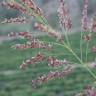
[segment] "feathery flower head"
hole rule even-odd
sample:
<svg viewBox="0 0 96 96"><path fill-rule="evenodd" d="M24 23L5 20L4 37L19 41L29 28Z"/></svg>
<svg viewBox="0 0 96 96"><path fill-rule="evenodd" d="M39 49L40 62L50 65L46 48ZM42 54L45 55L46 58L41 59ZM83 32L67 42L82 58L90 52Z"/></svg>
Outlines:
<svg viewBox="0 0 96 96"><path fill-rule="evenodd" d="M39 52L36 56L32 57L29 59L28 59L25 61L20 65L20 69L21 69L25 70L28 66L29 65L31 64L34 65L38 63L43 61L45 58L45 56Z"/></svg>
<svg viewBox="0 0 96 96"><path fill-rule="evenodd" d="M62 38L60 33L58 32L57 32L50 27L41 23L35 23L34 26L35 28L41 31L45 32L49 35L56 38L57 40L61 40Z"/></svg>
<svg viewBox="0 0 96 96"><path fill-rule="evenodd" d="M82 12L82 22L81 20L83 30L86 31L90 30L89 29L88 20L88 13L87 15L88 11L88 0L84 0L84 8Z"/></svg>
<svg viewBox="0 0 96 96"><path fill-rule="evenodd" d="M40 15L44 15L42 9L37 6L34 2L33 0L22 0L22 2L33 10L36 14Z"/></svg>
<svg viewBox="0 0 96 96"><path fill-rule="evenodd" d="M85 92L80 93L74 96L96 96L96 89L94 87L90 86L86 86L86 87L84 91Z"/></svg>
<svg viewBox="0 0 96 96"><path fill-rule="evenodd" d="M49 81L50 80L52 80L58 78L62 78L66 76L71 73L74 68L71 66L69 66L69 67L65 69L62 71L50 71L46 76L45 74L36 78L35 80L32 80L32 85L35 87Z"/></svg>
<svg viewBox="0 0 96 96"><path fill-rule="evenodd" d="M48 58L48 65L54 67L59 67L65 64L68 64L67 60L63 59L65 60L59 60L54 57L50 56Z"/></svg>
<svg viewBox="0 0 96 96"><path fill-rule="evenodd" d="M95 44L92 48L92 52L95 53L96 53L96 46Z"/></svg>
<svg viewBox="0 0 96 96"><path fill-rule="evenodd" d="M90 32L90 34L83 36L84 41L86 42L90 42L92 39L92 34Z"/></svg>
<svg viewBox="0 0 96 96"><path fill-rule="evenodd" d="M71 29L72 25L72 21L69 15L69 11L66 7L65 5L65 1L64 0L60 0L60 5L58 9L58 13L59 21L61 29L63 28L68 31Z"/></svg>
<svg viewBox="0 0 96 96"><path fill-rule="evenodd" d="M30 41L32 41L34 39L33 35L29 32L25 32L27 31L23 32L25 31L17 33L16 32L12 32L9 34L7 35L10 37L17 37L26 39Z"/></svg>
<svg viewBox="0 0 96 96"><path fill-rule="evenodd" d="M34 39L36 38L32 39L33 40L26 42L28 43L22 44L16 44L11 47L13 48L22 50L26 49L33 48L45 49L50 50L52 49L52 45L50 44L46 44L38 39Z"/></svg>
<svg viewBox="0 0 96 96"><path fill-rule="evenodd" d="M17 17L17 18L5 19L5 20L0 23L2 24L11 23L22 24L27 23L27 21L25 17Z"/></svg>
<svg viewBox="0 0 96 96"><path fill-rule="evenodd" d="M91 26L90 30L91 32L95 32L96 34L96 14L95 12L91 20L91 25L90 28Z"/></svg>
<svg viewBox="0 0 96 96"><path fill-rule="evenodd" d="M5 2L2 2L2 6L4 6L8 8L8 9L11 8L18 10L23 13L27 14L28 16L32 16L40 19L41 18L39 17L45 18L45 17L41 8L40 8L35 4L33 0L20 0L22 1L18 0L20 1L14 0L9 0ZM45 20L45 19L44 18L44 20ZM40 20L40 21L41 21L42 20ZM47 22L47 21L46 20L46 22Z"/></svg>

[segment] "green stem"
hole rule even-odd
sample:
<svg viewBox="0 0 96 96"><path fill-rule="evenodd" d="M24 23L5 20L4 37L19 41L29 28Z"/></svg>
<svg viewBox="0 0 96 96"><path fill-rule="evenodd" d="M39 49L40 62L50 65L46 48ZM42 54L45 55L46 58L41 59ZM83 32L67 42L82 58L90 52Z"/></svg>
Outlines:
<svg viewBox="0 0 96 96"><path fill-rule="evenodd" d="M65 38L67 42L68 46L72 47L71 46L71 44L70 44L68 35L66 29L65 31Z"/></svg>
<svg viewBox="0 0 96 96"><path fill-rule="evenodd" d="M71 52L78 61L83 65L85 64L82 62L82 61L72 49L68 46L67 45L64 41L64 46L63 44L55 43L57 42L52 42L52 44L58 45L66 48L70 51L68 52ZM86 70L95 78L93 79L96 79L96 75L88 68L89 67L85 65Z"/></svg>
<svg viewBox="0 0 96 96"><path fill-rule="evenodd" d="M83 60L83 53L82 55L83 51L82 53L82 47L83 41L82 43L83 32L81 31L80 43L80 49L81 53L80 51L81 57L82 62Z"/></svg>
<svg viewBox="0 0 96 96"><path fill-rule="evenodd" d="M85 62L87 62L88 54L89 42L88 42L86 46L86 57Z"/></svg>
<svg viewBox="0 0 96 96"><path fill-rule="evenodd" d="M72 49L70 49L66 44L65 46L75 57L75 59L76 57L78 61L83 65L84 64L80 58L76 55ZM85 66L86 70L95 78L93 79L96 79L96 75L87 67L89 66Z"/></svg>

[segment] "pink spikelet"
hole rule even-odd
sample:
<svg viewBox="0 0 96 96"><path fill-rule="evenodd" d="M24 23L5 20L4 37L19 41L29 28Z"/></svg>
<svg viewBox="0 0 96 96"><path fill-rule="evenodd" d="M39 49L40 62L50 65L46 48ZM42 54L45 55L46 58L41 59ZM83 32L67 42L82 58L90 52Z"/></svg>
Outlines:
<svg viewBox="0 0 96 96"><path fill-rule="evenodd" d="M40 16L43 15L43 11L38 7L37 7L33 1L34 0L30 1L32 0L22 0L21 4L19 3L16 1L11 2L11 1L6 2L2 2L2 6L4 6L8 8L8 9L11 8L18 10L23 13L28 14L26 15L33 16L34 17L33 13L28 11L29 9L28 9L24 6L22 4L26 4L28 8L30 8L34 11L33 12Z"/></svg>
<svg viewBox="0 0 96 96"><path fill-rule="evenodd" d="M92 34L89 33L89 34L83 36L84 41L86 42L90 42L92 39Z"/></svg>
<svg viewBox="0 0 96 96"><path fill-rule="evenodd" d="M88 22L88 14L87 16L88 12L88 0L84 0L84 8L82 12L82 20L81 24L82 22L82 27L83 31L88 31L89 27Z"/></svg>
<svg viewBox="0 0 96 96"><path fill-rule="evenodd" d="M86 86L85 90L83 90L85 91L74 96L96 96L96 91L95 87L90 86Z"/></svg>
<svg viewBox="0 0 96 96"><path fill-rule="evenodd" d="M95 44L92 48L92 52L95 53L96 53L96 46Z"/></svg>
<svg viewBox="0 0 96 96"><path fill-rule="evenodd" d="M53 37L57 39L58 40L62 40L61 34L58 32L57 32L50 27L41 23L35 23L34 28L38 29L39 30L47 33L48 35Z"/></svg>
<svg viewBox="0 0 96 96"><path fill-rule="evenodd" d="M25 32L18 32L20 33L12 32L9 34L7 35L10 37L17 38L15 37L21 38L28 39L26 40L32 41L33 39L33 35L29 32L23 31Z"/></svg>
<svg viewBox="0 0 96 96"><path fill-rule="evenodd" d="M63 28L68 31L71 29L72 25L72 21L69 15L69 11L66 7L65 5L65 1L64 0L60 0L60 5L58 9L58 13L59 21L61 29Z"/></svg>
<svg viewBox="0 0 96 96"><path fill-rule="evenodd" d="M5 19L5 20L0 23L2 24L11 23L22 24L27 23L27 21L25 17L17 17L17 18Z"/></svg>
<svg viewBox="0 0 96 96"><path fill-rule="evenodd" d="M29 59L28 59L25 61L20 65L20 69L21 69L25 70L28 66L29 65L31 64L34 65L37 63L42 62L45 58L45 56L39 52L36 56L32 57Z"/></svg>
<svg viewBox="0 0 96 96"><path fill-rule="evenodd" d="M68 64L67 60L63 59L65 60L59 60L54 57L50 56L48 59L48 65L52 67L59 67L65 64Z"/></svg>
<svg viewBox="0 0 96 96"><path fill-rule="evenodd" d="M26 49L33 48L37 48L40 49L38 48L43 49L51 50L52 49L52 45L50 44L46 44L38 39L33 38L35 39L32 40L27 42L28 43L22 44L16 44L12 46L12 48L17 49L23 50Z"/></svg>
<svg viewBox="0 0 96 96"><path fill-rule="evenodd" d="M44 15L42 9L37 6L34 2L33 0L22 0L22 2L32 9L36 14L40 15Z"/></svg>
<svg viewBox="0 0 96 96"><path fill-rule="evenodd" d="M42 84L47 82L51 80L57 79L58 78L62 78L70 74L74 68L71 66L68 67L62 71L50 71L46 76L45 74L41 76L40 76L34 80L32 80L32 85L35 87Z"/></svg>
<svg viewBox="0 0 96 96"><path fill-rule="evenodd" d="M91 20L91 24L90 27L91 27L90 31L96 33L96 12L95 12Z"/></svg>
<svg viewBox="0 0 96 96"><path fill-rule="evenodd" d="M9 10L11 8L16 9L23 13L26 13L27 12L26 8L23 7L23 6L16 2L15 1L11 2L7 1L9 2L2 2L2 6L4 6L8 8Z"/></svg>

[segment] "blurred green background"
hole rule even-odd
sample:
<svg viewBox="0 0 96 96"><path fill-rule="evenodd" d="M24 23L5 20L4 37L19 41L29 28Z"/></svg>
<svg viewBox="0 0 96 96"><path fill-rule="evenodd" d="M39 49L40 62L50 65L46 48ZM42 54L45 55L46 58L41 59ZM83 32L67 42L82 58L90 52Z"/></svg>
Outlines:
<svg viewBox="0 0 96 96"><path fill-rule="evenodd" d="M0 38L3 38L4 42L0 41L0 96L75 96L75 94L83 90L86 85L91 84L95 85L94 81L95 81L93 77L87 71L87 70L79 68L75 70L69 75L66 77L60 79L52 80L42 85L37 87L38 88L33 88L31 84L31 80L36 78L37 77L42 74L46 74L53 68L48 68L47 63L46 61L36 65L37 66L29 66L29 68L25 71L19 69L19 67L23 60L25 60L33 56L40 51L47 55L54 54L59 54L63 52L64 53L62 56L58 56L59 59L63 59L65 58L72 61L77 62L78 62L70 52L64 48L59 46L54 46L54 50L51 51L38 49L34 49L22 50L22 51L9 48L13 45L17 43L23 43L26 41L24 40L5 40L7 38L7 34L10 32L15 32L26 31L28 30L33 33L38 34L34 29L33 26L34 21L33 19L31 24L15 25L17 24L0 24ZM58 19L56 11L56 8L54 11L54 9L52 4L57 4L56 7L57 9L58 5L58 1L56 0L36 0L39 6L40 4L41 8L43 3L43 9L45 10L49 10L47 12L45 11L45 13L47 16L49 21L53 28L57 28L59 31ZM76 52L78 55L79 57L80 55L79 45L80 39L80 34L78 29L76 29L80 24L79 20L73 22L76 23L73 30L78 30L76 33L69 35L70 40L72 47ZM4 18L9 18L24 15L13 9L9 10L0 6L0 21L4 20ZM72 1L76 1L77 7L78 10L75 12L71 14L73 17L73 21L74 19L74 14L76 14L77 18L82 9L81 7L83 6L82 3L83 0L68 0L68 4L72 3L74 5L72 2ZM89 18L93 13L95 8L94 7L96 4L96 0L95 0L90 1ZM40 39L43 40L51 42L55 42L55 40L46 36L39 36ZM96 54L94 53L89 53L88 58L89 61L93 61L96 56ZM95 43L96 45L96 34L94 34L94 38L92 43L90 43L90 47L92 47ZM83 55L85 59L85 49L86 43L83 43L84 46ZM53 9L52 13L46 6L50 6L50 8L53 8L52 11ZM96 73L95 69L91 70L96 74ZM72 7L73 6L70 6L70 10ZM78 11L79 9L79 13Z"/></svg>

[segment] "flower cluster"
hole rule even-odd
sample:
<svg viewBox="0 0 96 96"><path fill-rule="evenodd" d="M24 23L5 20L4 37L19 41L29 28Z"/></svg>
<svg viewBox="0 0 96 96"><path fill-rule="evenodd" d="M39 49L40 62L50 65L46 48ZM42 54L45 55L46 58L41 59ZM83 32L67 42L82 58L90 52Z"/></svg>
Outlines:
<svg viewBox="0 0 96 96"><path fill-rule="evenodd" d="M48 26L41 23L35 23L34 27L39 30L45 32L49 34L47 35L49 35L56 38L58 40L62 40L61 34L58 32L57 32Z"/></svg>
<svg viewBox="0 0 96 96"><path fill-rule="evenodd" d="M91 32L96 32L96 12L91 20Z"/></svg>
<svg viewBox="0 0 96 96"><path fill-rule="evenodd" d="M92 52L96 53L96 46L95 44L92 48Z"/></svg>
<svg viewBox="0 0 96 96"><path fill-rule="evenodd" d="M10 23L15 23L18 24L16 23L22 24L23 23L27 23L27 21L25 17L17 17L17 18L5 19L5 20L1 22L1 24Z"/></svg>
<svg viewBox="0 0 96 96"><path fill-rule="evenodd" d="M34 48L38 48L51 50L52 49L52 45L48 44L46 44L38 39L35 39L35 38L31 41L29 41L25 44L16 44L12 46L12 48L19 49L23 49Z"/></svg>
<svg viewBox="0 0 96 96"><path fill-rule="evenodd" d="M92 34L90 32L88 35L84 35L83 38L85 42L87 42L91 41L92 37Z"/></svg>
<svg viewBox="0 0 96 96"><path fill-rule="evenodd" d="M58 8L58 12L59 14L58 15L60 23L61 29L63 26L64 29L68 31L69 30L70 30L72 26L72 22L70 17L68 13L70 11L66 8L65 3L65 1L64 0L60 0L60 7Z"/></svg>
<svg viewBox="0 0 96 96"><path fill-rule="evenodd" d="M37 6L36 5L33 0L23 0L19 1L13 0L9 0L5 2L2 2L2 6L4 6L10 8L16 9L23 13L26 13L27 15L35 17L35 14L34 16L33 12L38 15L40 16L41 14L43 17L43 11ZM28 11L31 9L33 11Z"/></svg>
<svg viewBox="0 0 96 96"><path fill-rule="evenodd" d="M11 1L7 0L9 1L5 2L3 0L2 5L3 6L4 6L8 8L9 10L11 8L16 9L23 13L27 13L27 12L26 8L19 3L18 3L13 0L14 1L9 0ZM28 15L29 15L29 14L28 13Z"/></svg>
<svg viewBox="0 0 96 96"><path fill-rule="evenodd" d="M87 17L88 9L88 0L84 0L84 8L82 14L82 18L83 16L82 20L81 24L82 22L82 27L84 31L88 31L89 30L88 21L88 15Z"/></svg>
<svg viewBox="0 0 96 96"><path fill-rule="evenodd" d="M19 49L24 50L22 49L34 48L38 48L50 50L52 49L52 45L49 43L50 44L43 43L45 42L38 40L40 39L36 39L35 36L34 38L30 32L20 32L18 33L14 32L10 32L12 33L8 34L8 36L13 37L18 37L23 38L28 40L28 42L24 44L16 44L12 46L12 48Z"/></svg>
<svg viewBox="0 0 96 96"><path fill-rule="evenodd" d="M22 32L16 33L17 32L12 32L9 34L8 35L9 37L13 37L13 38L17 37L21 37L26 39L30 41L32 41L34 39L31 33L29 32L24 31L26 32Z"/></svg>
<svg viewBox="0 0 96 96"><path fill-rule="evenodd" d="M91 86L87 86L84 91L83 93L80 93L74 96L96 96L96 89L95 88Z"/></svg>
<svg viewBox="0 0 96 96"><path fill-rule="evenodd" d="M22 69L26 69L30 63L31 64L33 65L42 61L45 59L45 56L39 52L38 54L30 59L28 59L20 65L21 70Z"/></svg>
<svg viewBox="0 0 96 96"><path fill-rule="evenodd" d="M62 71L53 71L49 72L46 76L45 74L41 76L40 75L37 79L33 80L32 81L33 86L36 87L37 85L41 85L41 84L49 81L50 80L57 79L55 78L60 78L66 76L71 73L74 68L75 67L70 66L66 68Z"/></svg>
<svg viewBox="0 0 96 96"><path fill-rule="evenodd" d="M65 64L68 64L68 61L64 59L65 60L58 60L58 59L51 56L49 56L48 61L48 65L54 67L59 67Z"/></svg>
<svg viewBox="0 0 96 96"><path fill-rule="evenodd" d="M23 3L33 10L36 14L41 15L43 15L43 13L42 9L37 6L34 2L33 0L22 0Z"/></svg>

